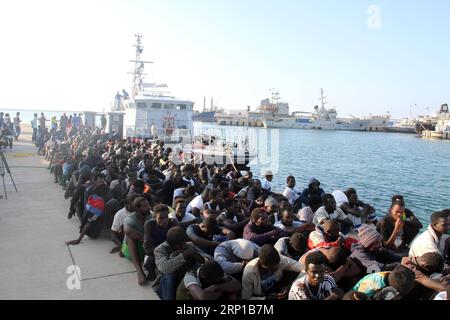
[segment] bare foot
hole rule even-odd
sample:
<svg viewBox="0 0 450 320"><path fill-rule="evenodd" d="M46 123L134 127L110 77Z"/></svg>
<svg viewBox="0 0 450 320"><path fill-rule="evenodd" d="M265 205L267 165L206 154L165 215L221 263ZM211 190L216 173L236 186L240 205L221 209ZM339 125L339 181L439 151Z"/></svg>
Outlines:
<svg viewBox="0 0 450 320"><path fill-rule="evenodd" d="M121 250L121 246L115 246L117 247L113 247L110 251L109 253L112 254L119 252Z"/></svg>
<svg viewBox="0 0 450 320"><path fill-rule="evenodd" d="M141 286L143 286L145 283L146 285L147 279L144 273L142 272L138 272L138 284Z"/></svg>
<svg viewBox="0 0 450 320"><path fill-rule="evenodd" d="M77 240L66 241L66 245L78 245L80 242L81 241L77 239Z"/></svg>

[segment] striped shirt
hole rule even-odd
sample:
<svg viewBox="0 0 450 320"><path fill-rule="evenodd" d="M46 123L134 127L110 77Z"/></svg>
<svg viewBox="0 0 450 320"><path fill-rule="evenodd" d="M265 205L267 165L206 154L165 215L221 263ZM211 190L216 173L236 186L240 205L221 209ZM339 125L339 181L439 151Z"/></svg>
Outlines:
<svg viewBox="0 0 450 320"><path fill-rule="evenodd" d="M292 286L289 293L289 300L323 300L330 296L333 292L333 289L337 287L334 279L330 275L325 275L324 280L321 282L317 291L314 295L307 281L307 274L305 276L295 281Z"/></svg>

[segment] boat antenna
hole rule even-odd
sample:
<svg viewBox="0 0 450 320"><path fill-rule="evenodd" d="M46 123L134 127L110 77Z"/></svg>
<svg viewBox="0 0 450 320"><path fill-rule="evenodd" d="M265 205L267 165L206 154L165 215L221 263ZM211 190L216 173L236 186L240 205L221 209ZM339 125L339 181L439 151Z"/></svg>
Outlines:
<svg viewBox="0 0 450 320"><path fill-rule="evenodd" d="M129 73L133 75L132 84L132 94L134 98L139 92L143 91L143 81L146 75L148 75L144 73L144 65L147 63L152 63L154 62L145 61L141 60L141 56L144 48L142 44L141 40L143 36L139 34L135 34L136 40L136 44L132 46L136 48L135 60L130 60L130 62L134 63L134 67L133 72Z"/></svg>
<svg viewBox="0 0 450 320"><path fill-rule="evenodd" d="M325 108L325 104L327 104L327 102L325 100L326 97L324 95L324 91L322 87L321 89L321 98L320 96L319 101L321 101L321 104L322 108Z"/></svg>

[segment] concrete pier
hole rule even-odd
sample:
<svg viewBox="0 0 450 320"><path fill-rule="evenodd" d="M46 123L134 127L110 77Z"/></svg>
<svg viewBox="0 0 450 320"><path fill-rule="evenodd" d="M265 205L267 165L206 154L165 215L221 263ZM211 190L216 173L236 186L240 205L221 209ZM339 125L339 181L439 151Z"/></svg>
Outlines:
<svg viewBox="0 0 450 320"><path fill-rule="evenodd" d="M77 218L67 219L69 200L64 199L64 193L60 186L53 182L53 176L49 174L48 163L36 154L36 148L31 142L30 129L25 127L22 135L11 151L7 151L5 155L18 191L14 191L10 176L6 172L5 179L8 199L5 198L2 182L0 180L0 195L4 195L0 202L0 299L78 299L90 300L103 299L126 300L130 299L149 300L159 299L149 284L142 287L138 285L136 272L131 262L109 252L113 245L109 239L92 240L87 237L77 246L66 246L65 241L77 238L79 234L79 222ZM81 281L77 282L77 269L71 266L79 266Z"/></svg>

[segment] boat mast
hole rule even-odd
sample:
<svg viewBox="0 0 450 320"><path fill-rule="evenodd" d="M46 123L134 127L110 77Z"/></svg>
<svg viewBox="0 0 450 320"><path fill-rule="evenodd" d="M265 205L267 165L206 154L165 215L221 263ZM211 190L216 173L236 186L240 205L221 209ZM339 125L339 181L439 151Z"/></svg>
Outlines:
<svg viewBox="0 0 450 320"><path fill-rule="evenodd" d="M319 101L321 101L321 105L322 109L325 109L325 104L327 104L327 102L325 100L326 97L324 95L324 91L322 87L321 89L321 98L320 96Z"/></svg>
<svg viewBox="0 0 450 320"><path fill-rule="evenodd" d="M130 60L130 62L134 63L134 68L132 73L131 73L133 77L132 82L132 97L138 96L139 92L143 91L143 81L146 75L148 75L144 73L144 65L147 63L152 63L154 62L142 61L141 56L144 48L142 44L141 40L143 36L139 34L135 34L136 42L134 46L136 50L135 60Z"/></svg>
<svg viewBox="0 0 450 320"><path fill-rule="evenodd" d="M271 100L272 98L271 104L274 105L274 101L276 101L276 113L280 112L279 111L279 107L280 93L274 89L270 89L270 91L272 95Z"/></svg>

